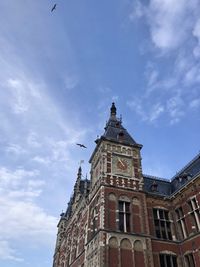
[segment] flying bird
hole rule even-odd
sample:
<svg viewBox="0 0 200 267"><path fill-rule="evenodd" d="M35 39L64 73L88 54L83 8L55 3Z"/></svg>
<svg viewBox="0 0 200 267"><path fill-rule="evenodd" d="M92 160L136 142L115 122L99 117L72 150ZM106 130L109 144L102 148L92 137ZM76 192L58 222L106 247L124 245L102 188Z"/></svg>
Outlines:
<svg viewBox="0 0 200 267"><path fill-rule="evenodd" d="M76 145L80 146L82 148L88 148L83 144L77 143Z"/></svg>
<svg viewBox="0 0 200 267"><path fill-rule="evenodd" d="M54 5L51 10L52 13L56 8L57 4L54 4Z"/></svg>

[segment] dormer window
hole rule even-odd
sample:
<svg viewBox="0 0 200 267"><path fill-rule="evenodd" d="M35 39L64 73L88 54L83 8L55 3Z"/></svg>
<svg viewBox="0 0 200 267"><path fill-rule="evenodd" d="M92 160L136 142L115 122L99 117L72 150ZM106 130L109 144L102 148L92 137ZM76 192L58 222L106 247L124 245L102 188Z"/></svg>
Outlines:
<svg viewBox="0 0 200 267"><path fill-rule="evenodd" d="M150 188L152 192L157 192L158 190L158 185L156 181L154 180Z"/></svg>
<svg viewBox="0 0 200 267"><path fill-rule="evenodd" d="M118 139L121 140L123 140L124 136L124 135L123 131L120 131L118 135Z"/></svg>
<svg viewBox="0 0 200 267"><path fill-rule="evenodd" d="M191 175L185 172L183 173L177 177L178 182L180 183L184 183L189 179L187 178L191 177Z"/></svg>

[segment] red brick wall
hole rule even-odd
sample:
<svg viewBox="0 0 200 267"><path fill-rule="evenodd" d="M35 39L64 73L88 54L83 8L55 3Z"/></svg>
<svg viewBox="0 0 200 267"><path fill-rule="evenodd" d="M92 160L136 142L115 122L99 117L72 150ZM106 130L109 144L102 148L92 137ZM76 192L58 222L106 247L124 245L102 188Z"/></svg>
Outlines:
<svg viewBox="0 0 200 267"><path fill-rule="evenodd" d="M135 251L134 253L135 265L137 267L145 267L145 264L143 252L139 251Z"/></svg>
<svg viewBox="0 0 200 267"><path fill-rule="evenodd" d="M132 250L128 249L121 249L120 253L121 255L121 267L132 267L133 265L133 257Z"/></svg>
<svg viewBox="0 0 200 267"><path fill-rule="evenodd" d="M119 266L119 257L118 248L109 248L109 260L108 258L109 265L107 266L111 267L115 267Z"/></svg>

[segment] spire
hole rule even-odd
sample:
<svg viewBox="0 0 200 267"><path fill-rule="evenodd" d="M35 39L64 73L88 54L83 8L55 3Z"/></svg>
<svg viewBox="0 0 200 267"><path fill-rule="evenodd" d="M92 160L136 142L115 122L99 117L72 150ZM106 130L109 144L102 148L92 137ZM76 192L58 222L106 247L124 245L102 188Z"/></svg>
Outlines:
<svg viewBox="0 0 200 267"><path fill-rule="evenodd" d="M80 185L82 173L82 170L81 165L78 170L77 177L77 179L74 187L75 195L77 195L80 191Z"/></svg>
<svg viewBox="0 0 200 267"><path fill-rule="evenodd" d="M116 110L115 103L113 102L111 107L110 110L110 114L111 118L117 119L116 118Z"/></svg>
<svg viewBox="0 0 200 267"><path fill-rule="evenodd" d="M82 174L82 170L81 165L78 170L77 178L80 178L81 179Z"/></svg>

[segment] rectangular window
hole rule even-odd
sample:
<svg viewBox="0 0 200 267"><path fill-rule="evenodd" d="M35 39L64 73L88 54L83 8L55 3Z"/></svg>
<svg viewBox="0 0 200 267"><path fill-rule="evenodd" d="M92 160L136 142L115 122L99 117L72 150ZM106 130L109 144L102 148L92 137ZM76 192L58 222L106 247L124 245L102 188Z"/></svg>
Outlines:
<svg viewBox="0 0 200 267"><path fill-rule="evenodd" d="M195 267L195 265L194 258L192 253L191 253L189 254L188 254L184 256L185 260L186 267Z"/></svg>
<svg viewBox="0 0 200 267"><path fill-rule="evenodd" d="M129 202L119 201L119 230L125 232L130 232L130 204Z"/></svg>
<svg viewBox="0 0 200 267"><path fill-rule="evenodd" d="M160 257L160 267L177 267L177 257L175 255L165 254L160 254L159 259Z"/></svg>
<svg viewBox="0 0 200 267"><path fill-rule="evenodd" d="M190 214L192 221L193 225L193 229L197 232L198 231L200 231L200 221L199 208L198 203L195 197L189 200L191 201L188 201L188 204L190 208Z"/></svg>
<svg viewBox="0 0 200 267"><path fill-rule="evenodd" d="M164 239L167 239L172 240L171 227L171 223L169 219L169 212L165 210L159 209L153 209L154 222L155 228L156 237Z"/></svg>
<svg viewBox="0 0 200 267"><path fill-rule="evenodd" d="M175 210L177 219L178 231L181 239L183 239L187 237L187 231L186 226L185 219L182 207L180 207Z"/></svg>

